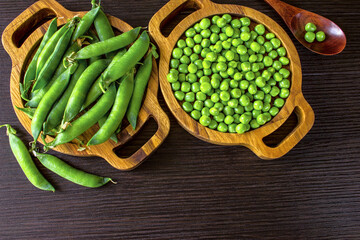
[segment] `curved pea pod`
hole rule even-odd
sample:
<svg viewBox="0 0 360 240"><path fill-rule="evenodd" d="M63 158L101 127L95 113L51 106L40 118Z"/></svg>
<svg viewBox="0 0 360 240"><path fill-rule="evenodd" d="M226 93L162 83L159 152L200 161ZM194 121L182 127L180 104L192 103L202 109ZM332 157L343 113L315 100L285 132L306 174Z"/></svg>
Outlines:
<svg viewBox="0 0 360 240"><path fill-rule="evenodd" d="M9 141L11 149L15 157L28 180L36 187L42 190L51 191L55 191L54 187L47 181L39 171L34 163L28 150L25 144L21 140L20 138L16 136L16 132L9 124L5 124L0 126L0 127L7 126L7 134L9 137Z"/></svg>
<svg viewBox="0 0 360 240"><path fill-rule="evenodd" d="M50 88L45 94L35 112L33 118L31 122L31 128L32 134L34 138L34 142L36 142L39 136L42 129L43 124L45 121L47 116L55 102L58 100L66 88L68 84L71 74L76 70L77 64L75 64L70 67L62 74L59 76Z"/></svg>
<svg viewBox="0 0 360 240"><path fill-rule="evenodd" d="M48 29L43 38L35 54L30 63L24 76L24 80L23 83L20 83L20 88L21 96L24 100L28 101L28 91L31 87L32 83L35 79L36 75L36 67L38 58L45 45L54 33L56 32L57 28L57 17L51 21L51 22Z"/></svg>
<svg viewBox="0 0 360 240"><path fill-rule="evenodd" d="M149 37L146 31L145 30L135 42L128 50L120 59L116 61L112 61L109 66L104 73L100 83L104 89L112 82L116 81L129 71L138 63L148 50L150 41Z"/></svg>
<svg viewBox="0 0 360 240"><path fill-rule="evenodd" d="M97 6L89 11L85 14L77 25L77 26L73 34L71 41L73 42L87 32L94 21L94 20L100 9L100 6Z"/></svg>
<svg viewBox="0 0 360 240"><path fill-rule="evenodd" d="M36 69L36 78L37 78L41 70L45 64L46 62L53 52L59 40L67 30L69 25L70 25L70 22L69 22L65 24L65 25L55 32L47 42L44 47L40 54L37 60Z"/></svg>
<svg viewBox="0 0 360 240"><path fill-rule="evenodd" d="M104 124L106 120L107 119L109 114L107 114L101 118L98 122L99 127L101 128ZM115 133L111 135L110 139L114 141L116 143L118 143L118 139L116 135L117 133L116 131ZM120 126L121 128L121 123L118 128L118 130Z"/></svg>
<svg viewBox="0 0 360 240"><path fill-rule="evenodd" d="M64 124L70 121L79 113L88 93L89 89L98 76L102 73L109 63L109 60L104 59L100 59L89 66L84 70L76 84L68 100L63 116L63 121L62 119L63 124Z"/></svg>
<svg viewBox="0 0 360 240"><path fill-rule="evenodd" d="M134 91L127 112L127 119L134 129L136 128L137 120L143 97L147 84L151 75L152 67L152 61L153 53L150 52L145 59L143 63L139 68L136 74L134 83L135 81Z"/></svg>
<svg viewBox="0 0 360 240"><path fill-rule="evenodd" d="M86 187L92 188L96 188L102 186L111 181L112 183L112 179L107 177L102 177L82 171L73 167L56 157L48 154L43 153L39 153L34 151L34 155L38 158L42 165L44 165L46 168L60 176L76 184Z"/></svg>
<svg viewBox="0 0 360 240"><path fill-rule="evenodd" d="M92 85L87 95L84 103L81 110L85 109L87 107L99 98L103 93L102 89L100 87L101 76L105 73L103 73ZM111 63L115 61L119 61L120 58L125 54L126 50L127 49L123 49L119 51L111 61Z"/></svg>
<svg viewBox="0 0 360 240"><path fill-rule="evenodd" d="M16 106L15 106L17 109L23 112L31 119L32 119L34 114L36 110L36 108L20 108Z"/></svg>
<svg viewBox="0 0 360 240"><path fill-rule="evenodd" d="M61 122L65 109L66 105L73 90L78 80L85 69L86 69L87 65L86 61L79 61L79 64L76 70L72 76L70 81L66 89L61 97L54 105L49 113L47 117L47 119L43 126L43 130L46 134L51 130L59 126Z"/></svg>
<svg viewBox="0 0 360 240"><path fill-rule="evenodd" d="M89 45L79 50L76 54L74 58L77 59L87 59L96 56L102 55L125 47L135 41L135 40L139 34L141 27L138 27L115 37L110 38L106 40L92 44Z"/></svg>
<svg viewBox="0 0 360 240"><path fill-rule="evenodd" d="M47 146L51 148L71 141L83 133L95 124L107 113L113 104L115 99L116 93L116 88L113 83L109 88L92 108L84 114L72 122L64 131L59 133L54 140L47 145Z"/></svg>
<svg viewBox="0 0 360 240"><path fill-rule="evenodd" d="M51 55L44 65L33 87L33 91L45 87L48 83L55 71L62 58L62 57L66 50L68 46L70 41L71 35L74 29L74 27L72 27L67 29L63 36L61 37L57 43L53 53Z"/></svg>
<svg viewBox="0 0 360 240"><path fill-rule="evenodd" d="M133 92L134 82L133 83L134 75L134 69L125 75L121 82L117 92L116 98L114 104L108 117L105 122L90 140L87 144L87 146L100 144L106 141L114 134L121 123L124 116L129 103Z"/></svg>

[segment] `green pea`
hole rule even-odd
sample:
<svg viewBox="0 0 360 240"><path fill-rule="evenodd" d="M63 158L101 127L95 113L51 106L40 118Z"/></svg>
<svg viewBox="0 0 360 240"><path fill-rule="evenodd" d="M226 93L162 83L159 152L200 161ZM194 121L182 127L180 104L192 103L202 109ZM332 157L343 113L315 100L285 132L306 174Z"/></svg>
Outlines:
<svg viewBox="0 0 360 240"><path fill-rule="evenodd" d="M324 32L322 31L318 31L316 34L316 40L319 42L323 42L326 38L326 36Z"/></svg>
<svg viewBox="0 0 360 240"><path fill-rule="evenodd" d="M209 107L208 109L208 107L204 107L201 111L202 116L206 116L210 117Z"/></svg>
<svg viewBox="0 0 360 240"><path fill-rule="evenodd" d="M278 83L272 78L266 83L271 86L274 86Z"/></svg>
<svg viewBox="0 0 360 240"><path fill-rule="evenodd" d="M173 91L177 91L181 89L180 88L181 85L179 81L177 81L171 84L172 88Z"/></svg>
<svg viewBox="0 0 360 240"><path fill-rule="evenodd" d="M191 110L190 116L196 120L199 120L201 116L201 114L199 110L193 110L192 112Z"/></svg>
<svg viewBox="0 0 360 240"><path fill-rule="evenodd" d="M185 96L184 100L187 102L194 102L195 100L195 93L193 92L189 92L185 94Z"/></svg>
<svg viewBox="0 0 360 240"><path fill-rule="evenodd" d="M247 112L241 115L239 121L240 119L240 122L244 124L248 124L251 120L252 118L252 114Z"/></svg>
<svg viewBox="0 0 360 240"><path fill-rule="evenodd" d="M250 33L250 28L247 26L242 26L240 29L241 34L242 32L246 32Z"/></svg>
<svg viewBox="0 0 360 240"><path fill-rule="evenodd" d="M240 89L246 90L248 88L249 84L250 83L246 80L241 80L239 85Z"/></svg>
<svg viewBox="0 0 360 240"><path fill-rule="evenodd" d="M176 91L174 94L176 99L180 101L184 101L183 100L185 96L185 93L181 91Z"/></svg>
<svg viewBox="0 0 360 240"><path fill-rule="evenodd" d="M211 129L216 129L218 125L218 124L215 120L211 120L210 124L207 126Z"/></svg>
<svg viewBox="0 0 360 240"><path fill-rule="evenodd" d="M275 34L273 33L267 33L265 36L266 39L271 40L273 38L275 38Z"/></svg>
<svg viewBox="0 0 360 240"><path fill-rule="evenodd" d="M229 62L233 60L235 56L235 53L234 52L229 50L230 51L226 51L225 57Z"/></svg>
<svg viewBox="0 0 360 240"><path fill-rule="evenodd" d="M290 75L290 71L284 68L283 68L279 70L279 72L284 78L288 78Z"/></svg>
<svg viewBox="0 0 360 240"><path fill-rule="evenodd" d="M232 37L234 33L234 29L230 26L226 27L225 33L228 37Z"/></svg>
<svg viewBox="0 0 360 240"><path fill-rule="evenodd" d="M179 41L178 39L177 46L179 48L185 48L186 46L185 40L181 39Z"/></svg>
<svg viewBox="0 0 360 240"><path fill-rule="evenodd" d="M199 83L201 84L205 82L210 83L210 78L208 76L204 76L200 78Z"/></svg>
<svg viewBox="0 0 360 240"><path fill-rule="evenodd" d="M202 28L201 30L200 25L201 24L197 23L194 25L194 28L197 33L201 32Z"/></svg>
<svg viewBox="0 0 360 240"><path fill-rule="evenodd" d="M190 82L188 83L193 83L197 81L197 77L196 74L192 73L190 73L186 75L186 81Z"/></svg>
<svg viewBox="0 0 360 240"><path fill-rule="evenodd" d="M250 100L248 96L246 95L242 95L240 98L239 103L240 101L240 105L244 106L244 107L250 104Z"/></svg>
<svg viewBox="0 0 360 240"><path fill-rule="evenodd" d="M233 116L228 115L228 116L225 117L224 122L225 124L229 125L233 123L234 121L234 120Z"/></svg>
<svg viewBox="0 0 360 240"><path fill-rule="evenodd" d="M283 88L280 90L279 97L283 98L287 98L288 97L290 93L289 89L285 88Z"/></svg>
<svg viewBox="0 0 360 240"><path fill-rule="evenodd" d="M256 91L258 92L254 95L254 99L259 100L263 100L265 96L265 93L262 91Z"/></svg>
<svg viewBox="0 0 360 240"><path fill-rule="evenodd" d="M263 108L263 102L260 100L256 100L255 102L254 100L253 106L255 110L262 110Z"/></svg>
<svg viewBox="0 0 360 240"><path fill-rule="evenodd" d="M178 76L178 80L181 82L184 82L186 79L186 75L184 73L180 73Z"/></svg>
<svg viewBox="0 0 360 240"><path fill-rule="evenodd" d="M236 128L236 132L239 134L245 133L247 130L247 128L245 124L241 123L237 125Z"/></svg>
<svg viewBox="0 0 360 240"><path fill-rule="evenodd" d="M204 105L203 101L197 100L196 100L193 105L193 108L196 110L202 111L200 110L202 109Z"/></svg>
<svg viewBox="0 0 360 240"><path fill-rule="evenodd" d="M276 72L273 77L275 81L279 82L283 80L283 76L278 72Z"/></svg>
<svg viewBox="0 0 360 240"><path fill-rule="evenodd" d="M265 85L265 86L261 88L262 92L263 90L265 94L269 93L271 90L271 86L268 84Z"/></svg>
<svg viewBox="0 0 360 240"><path fill-rule="evenodd" d="M274 117L275 116L278 114L279 110L279 108L275 107L271 107L271 109L269 111L270 115Z"/></svg>
<svg viewBox="0 0 360 240"><path fill-rule="evenodd" d="M251 36L252 35L248 32L242 32L240 35L241 40L245 42L249 40L250 40Z"/></svg>
<svg viewBox="0 0 360 240"><path fill-rule="evenodd" d="M304 37L307 42L310 43L314 42L314 41L316 37L315 33L311 32L306 32Z"/></svg>
<svg viewBox="0 0 360 240"><path fill-rule="evenodd" d="M211 21L207 18L203 18L200 22L200 28L202 29L206 29L210 27L211 23Z"/></svg>
<svg viewBox="0 0 360 240"><path fill-rule="evenodd" d="M260 76L260 73L258 72L260 69L260 65L258 63L254 63L251 65L251 69L253 73L257 74L259 75L255 75L255 77Z"/></svg>
<svg viewBox="0 0 360 240"><path fill-rule="evenodd" d="M186 47L183 49L183 53L187 56L189 56L193 53L191 48L190 47Z"/></svg>
<svg viewBox="0 0 360 240"><path fill-rule="evenodd" d="M223 101L229 101L230 100L230 96L229 92L225 91L222 91L220 94L220 99Z"/></svg>
<svg viewBox="0 0 360 240"><path fill-rule="evenodd" d="M220 81L216 78L212 78L210 83L211 83L212 88L216 89L219 88L220 84Z"/></svg>
<svg viewBox="0 0 360 240"><path fill-rule="evenodd" d="M174 49L172 53L173 58L178 59L180 59L183 54L183 50L180 48L174 48Z"/></svg>
<svg viewBox="0 0 360 240"><path fill-rule="evenodd" d="M170 67L173 68L178 68L180 63L181 62L177 59L171 59L170 63Z"/></svg>
<svg viewBox="0 0 360 240"><path fill-rule="evenodd" d="M260 125L264 125L265 124L267 119L265 115L264 117L264 114L259 114L256 118L257 123Z"/></svg>
<svg viewBox="0 0 360 240"><path fill-rule="evenodd" d="M220 33L220 28L216 25L211 25L210 28L210 32L211 30L212 34L216 34Z"/></svg>
<svg viewBox="0 0 360 240"><path fill-rule="evenodd" d="M252 111L252 116L255 120L256 118L256 117L262 113L261 110L257 110L255 109L253 110Z"/></svg>
<svg viewBox="0 0 360 240"><path fill-rule="evenodd" d="M273 46L270 42L266 42L262 45L264 46L267 53L271 52L273 50Z"/></svg>
<svg viewBox="0 0 360 240"><path fill-rule="evenodd" d="M223 112L224 106L222 103L218 102L214 104L214 107L218 109L221 113L222 110Z"/></svg>
<svg viewBox="0 0 360 240"><path fill-rule="evenodd" d="M201 54L201 57L205 58L207 53L211 52L212 51L208 48L203 48L201 51L200 56Z"/></svg>
<svg viewBox="0 0 360 240"><path fill-rule="evenodd" d="M264 103L270 103L272 99L272 96L269 94L265 94L264 99L263 98Z"/></svg>
<svg viewBox="0 0 360 240"><path fill-rule="evenodd" d="M246 17L241 17L243 18L240 18L241 25L244 26L249 26L251 21L250 20L250 19Z"/></svg>
<svg viewBox="0 0 360 240"><path fill-rule="evenodd" d="M221 82L220 86L220 90L223 91L227 91L229 88L229 82L224 80L224 81Z"/></svg>
<svg viewBox="0 0 360 240"><path fill-rule="evenodd" d="M244 107L245 112L251 112L253 109L253 104L250 103L250 104Z"/></svg>
<svg viewBox="0 0 360 240"><path fill-rule="evenodd" d="M254 72L250 71L245 74L245 79L249 81L253 80L255 77L255 76Z"/></svg>
<svg viewBox="0 0 360 240"><path fill-rule="evenodd" d="M188 73L188 65L186 64L180 64L178 68L178 71L182 73Z"/></svg>
<svg viewBox="0 0 360 240"><path fill-rule="evenodd" d="M315 32L317 28L315 24L311 22L310 22L306 24L305 27L305 31L310 32Z"/></svg>
<svg viewBox="0 0 360 240"><path fill-rule="evenodd" d="M210 40L208 38L210 37L211 33L212 32L208 29L204 29L206 30L202 30L200 33L200 34L203 38L203 40L206 39Z"/></svg>
<svg viewBox="0 0 360 240"><path fill-rule="evenodd" d="M281 42L278 38L274 38L270 40L271 43L275 49L279 48L281 46Z"/></svg>
<svg viewBox="0 0 360 240"><path fill-rule="evenodd" d="M280 61L282 65L288 65L290 61L289 60L287 57L280 57L279 60Z"/></svg>
<svg viewBox="0 0 360 240"><path fill-rule="evenodd" d="M227 132L228 131L228 127L225 123L221 122L220 122L217 127L217 130L221 132Z"/></svg>
<svg viewBox="0 0 360 240"><path fill-rule="evenodd" d="M247 53L243 55L240 55L240 61L243 62L248 62L249 56Z"/></svg>
<svg viewBox="0 0 360 240"><path fill-rule="evenodd" d="M225 14L221 17L224 18L226 21L226 23L230 23L232 19L232 18L230 14Z"/></svg>
<svg viewBox="0 0 360 240"><path fill-rule="evenodd" d="M264 66L262 62L264 57L262 54L257 54L257 63L258 61L261 65L262 63L262 68L264 68Z"/></svg>
<svg viewBox="0 0 360 240"><path fill-rule="evenodd" d="M204 69L203 72L204 70L204 75L209 76L213 73L212 72L211 69Z"/></svg>
<svg viewBox="0 0 360 240"><path fill-rule="evenodd" d="M203 70L199 70L196 74L197 77L200 78L204 76L204 74Z"/></svg>
<svg viewBox="0 0 360 240"><path fill-rule="evenodd" d="M220 17L218 15L214 15L211 20L212 24L216 24L217 21Z"/></svg>
<svg viewBox="0 0 360 240"><path fill-rule="evenodd" d="M189 113L190 112L193 110L193 107L191 103L189 102L184 102L182 105L182 107L184 111Z"/></svg>
<svg viewBox="0 0 360 240"><path fill-rule="evenodd" d="M240 28L241 27L241 23L239 19L233 19L231 22L231 26L234 28Z"/></svg>
<svg viewBox="0 0 360 240"><path fill-rule="evenodd" d="M258 36L258 34L254 31L252 31L250 32L251 36L251 40L256 40L256 39Z"/></svg>
<svg viewBox="0 0 360 240"><path fill-rule="evenodd" d="M264 102L262 111L264 112L268 112L269 111L271 107L270 103L265 103Z"/></svg>
<svg viewBox="0 0 360 240"><path fill-rule="evenodd" d="M213 117L215 121L217 121L219 123L224 121L225 115L222 113L221 113L218 115Z"/></svg>
<svg viewBox="0 0 360 240"><path fill-rule="evenodd" d="M220 101L220 98L218 93L213 93L210 98L212 102L214 102L215 103Z"/></svg>
<svg viewBox="0 0 360 240"><path fill-rule="evenodd" d="M273 59L271 57L267 56L265 56L263 60L264 65L267 67L272 66L273 62Z"/></svg>
<svg viewBox="0 0 360 240"><path fill-rule="evenodd" d="M211 118L209 116L203 115L202 115L199 120L200 124L206 127L207 125L208 127L211 122Z"/></svg>
<svg viewBox="0 0 360 240"><path fill-rule="evenodd" d="M274 100L274 106L280 108L284 105L285 102L284 99L280 98L278 98Z"/></svg>
<svg viewBox="0 0 360 240"><path fill-rule="evenodd" d="M216 25L220 28L224 27L226 24L227 23L225 19L223 18L218 18L216 22Z"/></svg>
<svg viewBox="0 0 360 240"><path fill-rule="evenodd" d="M290 86L290 81L288 79L284 79L279 83L279 87L282 88L289 88Z"/></svg>
<svg viewBox="0 0 360 240"><path fill-rule="evenodd" d="M196 73L197 71L197 66L193 63L192 63L188 65L188 72L192 73Z"/></svg>
<svg viewBox="0 0 360 240"><path fill-rule="evenodd" d="M260 51L260 47L261 47L259 43L255 42L252 42L250 45L251 50L252 50L257 53Z"/></svg>
<svg viewBox="0 0 360 240"><path fill-rule="evenodd" d="M188 28L190 29L186 30L185 35L186 37L190 37L190 38L195 36L196 34L196 32L194 28Z"/></svg>
<svg viewBox="0 0 360 240"><path fill-rule="evenodd" d="M261 77L257 77L255 81L256 86L257 86L261 88L265 86L266 84L266 82L265 78L264 78L260 76Z"/></svg>
<svg viewBox="0 0 360 240"><path fill-rule="evenodd" d="M212 88L210 83L206 82L202 82L204 83L201 83L200 88L201 92L205 93L209 93L210 92Z"/></svg>
<svg viewBox="0 0 360 240"><path fill-rule="evenodd" d="M257 119L254 119L250 121L250 125L252 129L256 129L260 127L260 126L256 120Z"/></svg>
<svg viewBox="0 0 360 240"><path fill-rule="evenodd" d="M184 55L180 58L180 62L184 64L189 64L190 62L190 58L188 56Z"/></svg>
<svg viewBox="0 0 360 240"><path fill-rule="evenodd" d="M178 79L178 75L174 73L171 72L167 74L167 80L171 83L173 83L177 81Z"/></svg>
<svg viewBox="0 0 360 240"><path fill-rule="evenodd" d="M273 86L271 89L270 94L272 97L276 97L280 92L279 88L277 86Z"/></svg>
<svg viewBox="0 0 360 240"><path fill-rule="evenodd" d="M258 36L256 39L257 42L261 45L263 45L265 42L265 40L263 36Z"/></svg>
<svg viewBox="0 0 360 240"><path fill-rule="evenodd" d="M287 52L285 48L283 47L281 47L277 49L277 51L280 57L285 57Z"/></svg>

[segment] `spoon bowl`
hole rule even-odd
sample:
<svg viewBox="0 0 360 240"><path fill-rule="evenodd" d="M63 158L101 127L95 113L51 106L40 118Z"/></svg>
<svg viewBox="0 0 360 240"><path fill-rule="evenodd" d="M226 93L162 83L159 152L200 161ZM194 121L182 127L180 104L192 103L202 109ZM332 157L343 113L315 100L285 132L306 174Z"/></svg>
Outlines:
<svg viewBox="0 0 360 240"><path fill-rule="evenodd" d="M290 5L283 2L279 0L265 0L268 4L272 6L283 19L293 34L300 43L310 50L316 53L324 55L334 55L342 52L346 45L346 37L344 33L340 27L330 20L324 17L309 11L304 10ZM317 27L317 31L323 31L326 35L325 41L321 42L316 41L316 40L312 43L307 42L304 37L306 32L305 29L305 25L309 22L314 23Z"/></svg>

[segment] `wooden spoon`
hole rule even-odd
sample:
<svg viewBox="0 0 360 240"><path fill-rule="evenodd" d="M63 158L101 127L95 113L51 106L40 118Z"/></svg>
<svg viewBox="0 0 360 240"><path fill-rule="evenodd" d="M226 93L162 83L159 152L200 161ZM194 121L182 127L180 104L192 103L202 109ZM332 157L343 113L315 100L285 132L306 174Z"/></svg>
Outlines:
<svg viewBox="0 0 360 240"><path fill-rule="evenodd" d="M297 40L307 48L312 51L319 54L326 55L334 55L339 53L345 48L346 42L346 37L343 31L335 23L328 19L312 12L301 9L290 5L283 2L279 0L264 0L271 6L272 6L283 19ZM321 42L316 41L316 39L313 43L309 43L303 38L306 32L304 28L308 22L314 23L317 27L317 31L324 31L326 35L325 41Z"/></svg>

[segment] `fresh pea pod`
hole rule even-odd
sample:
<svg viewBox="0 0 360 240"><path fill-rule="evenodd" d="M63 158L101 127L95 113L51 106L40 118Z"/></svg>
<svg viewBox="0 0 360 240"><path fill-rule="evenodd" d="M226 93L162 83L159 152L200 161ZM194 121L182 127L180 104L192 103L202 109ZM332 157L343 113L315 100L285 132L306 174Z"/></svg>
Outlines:
<svg viewBox="0 0 360 240"><path fill-rule="evenodd" d="M63 116L63 124L70 122L80 111L83 104L85 100L90 87L96 79L104 70L109 64L109 60L101 59L88 66L85 70L81 75L72 92L67 102L65 110Z"/></svg>
<svg viewBox="0 0 360 240"><path fill-rule="evenodd" d="M5 124L0 126L0 127L7 126L7 134L9 137L9 141L11 149L13 153L24 173L30 182L36 187L42 190L51 191L55 191L54 187L47 181L39 171L34 163L28 150L25 144L21 140L20 138L16 136L16 131L9 124Z"/></svg>
<svg viewBox="0 0 360 240"><path fill-rule="evenodd" d="M46 168L64 178L76 184L86 187L92 188L96 188L104 185L110 181L112 182L112 179L107 177L102 177L92 174L84 172L69 165L63 161L56 157L48 154L40 153L34 151L33 153Z"/></svg>
<svg viewBox="0 0 360 240"><path fill-rule="evenodd" d="M153 46L152 52L149 53L145 59L143 63L139 68L136 74L134 82L135 82L134 91L127 112L127 119L134 129L136 128L137 120L137 119L142 102L143 97L147 84L151 75L153 54L157 55Z"/></svg>
<svg viewBox="0 0 360 240"><path fill-rule="evenodd" d="M119 49L125 47L135 41L135 40L139 34L141 27L138 27L115 37L110 38L97 43L91 44L79 50L76 54L74 58L77 59L87 59L96 56L102 55Z"/></svg>
<svg viewBox="0 0 360 240"><path fill-rule="evenodd" d="M40 54L37 60L36 71L36 78L37 78L46 62L49 58L53 52L59 40L67 30L70 24L70 22L68 22L62 27L54 33L50 39L48 40Z"/></svg>
<svg viewBox="0 0 360 240"><path fill-rule="evenodd" d="M71 79L66 89L61 97L55 104L52 108L48 115L47 119L43 126L43 131L46 133L60 125L65 109L67 103L71 94L72 94L73 89L84 70L86 69L87 65L86 61L79 61L79 65L74 73L71 77Z"/></svg>
<svg viewBox="0 0 360 240"><path fill-rule="evenodd" d="M17 109L23 112L31 119L32 119L34 114L36 110L36 108L20 108L16 106L15 106Z"/></svg>
<svg viewBox="0 0 360 240"><path fill-rule="evenodd" d="M112 82L116 81L133 68L140 60L145 54L148 50L150 41L149 37L146 31L145 30L135 42L121 58L117 61L112 61L109 66L104 73L102 78L100 82L102 88L105 89Z"/></svg>
<svg viewBox="0 0 360 240"><path fill-rule="evenodd" d="M23 83L20 83L20 88L21 96L24 100L28 101L28 91L31 87L32 83L35 79L36 75L36 67L38 58L45 45L54 33L56 32L57 28L57 18L54 18L51 22L48 29L43 38L32 60L29 65L25 74Z"/></svg>
<svg viewBox="0 0 360 240"><path fill-rule="evenodd" d="M125 114L133 92L134 82L133 83L135 68L128 73L123 78L118 89L114 104L110 113L104 124L100 128L95 134L89 141L87 146L100 144L106 141L114 134L118 127L120 125Z"/></svg>
<svg viewBox="0 0 360 240"><path fill-rule="evenodd" d="M89 37L90 35L91 39L89 39L90 44L94 44L100 41L98 37L91 31L89 31ZM92 57L88 59L89 63L90 66L93 62L94 62L100 59L102 59L102 56L96 56Z"/></svg>
<svg viewBox="0 0 360 240"><path fill-rule="evenodd" d="M104 124L105 122L108 117L109 114L107 114L101 118L98 122L100 129ZM117 134L115 131L115 133L111 135L110 139L114 141L116 143L118 143L118 139L116 135ZM118 127L121 127L121 123L120 126Z"/></svg>
<svg viewBox="0 0 360 240"><path fill-rule="evenodd" d="M53 84L57 78L54 78L54 76L51 80L45 87L34 92L33 91L33 95L30 100L26 104L25 102L25 107L29 107L34 108L38 107L39 104L41 100L45 94L50 88Z"/></svg>
<svg viewBox="0 0 360 240"><path fill-rule="evenodd" d="M86 98L81 110L85 109L87 107L91 104L102 95L103 91L100 87L101 76L105 73L103 73L94 83L89 90ZM123 49L119 51L112 60L111 63L114 62L119 61L120 58L125 54L126 50L127 49Z"/></svg>
<svg viewBox="0 0 360 240"><path fill-rule="evenodd" d="M72 33L75 27L71 27L66 30L66 31L62 37L61 37L57 43L53 53L51 55L44 65L33 87L33 91L40 89L46 86L54 73L64 54L69 44Z"/></svg>
<svg viewBox="0 0 360 240"><path fill-rule="evenodd" d="M64 131L59 133L54 140L46 146L51 148L71 141L83 133L87 130L92 126L107 113L113 104L115 99L116 92L116 88L114 84L112 84L99 100L91 109L81 116L72 122Z"/></svg>
<svg viewBox="0 0 360 240"><path fill-rule="evenodd" d="M75 31L74 32L71 41L73 42L77 40L80 37L87 32L94 21L100 9L100 6L97 6L86 13L82 18L78 24Z"/></svg>
<svg viewBox="0 0 360 240"><path fill-rule="evenodd" d="M77 64L75 64L70 67L62 74L58 77L54 83L46 93L40 102L34 114L33 118L31 122L31 128L32 134L34 138L34 142L36 142L39 136L42 129L42 126L50 110L53 105L60 97L64 91L68 84L71 74L76 70Z"/></svg>

